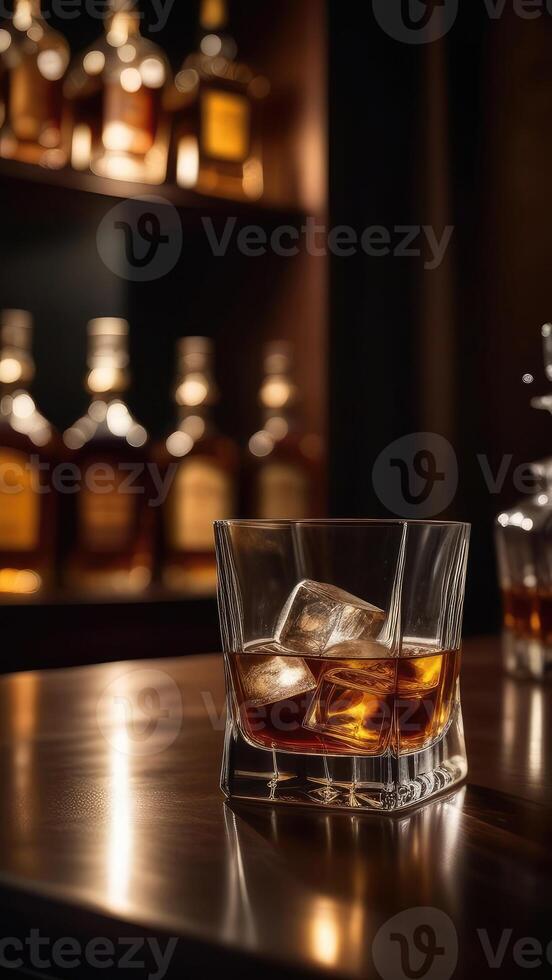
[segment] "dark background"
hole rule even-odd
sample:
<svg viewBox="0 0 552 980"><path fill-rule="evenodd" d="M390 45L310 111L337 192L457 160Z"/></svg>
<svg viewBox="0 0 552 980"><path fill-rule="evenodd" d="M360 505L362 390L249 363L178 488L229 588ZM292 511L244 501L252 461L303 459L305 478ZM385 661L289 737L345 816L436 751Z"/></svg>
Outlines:
<svg viewBox="0 0 552 980"><path fill-rule="evenodd" d="M529 398L546 390L539 328L552 314L549 292L550 124L552 105L552 18L546 13L534 20L522 20L507 6L501 18L491 19L482 0L462 5L454 26L442 41L414 47L389 38L374 19L371 3L320 2L311 6L319 20L327 17L329 198L329 225L348 224L360 233L368 226L433 225L439 238L445 225L454 225L454 235L441 268L424 270L424 258L354 256L330 259L329 346L324 399L328 425L329 514L336 516L390 516L372 488L372 466L380 451L397 437L419 431L440 433L452 443L459 463L459 490L444 516L473 522L466 611L466 632L493 631L499 626L499 604L492 537L493 516L521 496L511 480L515 466L548 454L551 419L529 409ZM186 217L184 256L174 272L153 284L125 286L102 265L95 246L95 229L113 200L10 179L0 181L1 244L0 295L2 306L29 307L40 321L35 343L38 370L35 391L45 413L63 430L85 409L85 324L92 315L121 315L131 318L134 388L128 401L156 437L170 425L174 340L185 333L211 333L218 343L222 426L244 445L256 424L256 390L261 338L257 325L268 317L280 281L285 284L285 262L272 256L254 260L231 252L222 263L209 254L195 213ZM231 5L233 31L240 40L240 56L259 67L258 45L278 28L278 3L236 0ZM176 1L165 30L151 37L169 53L174 69L194 43L197 4ZM81 17L58 23L76 52L101 32L99 21ZM484 453L494 474L507 453L513 456L500 494L490 494L477 455ZM263 213L266 229L284 217ZM529 386L521 381L527 371L536 379ZM308 387L308 368L297 381ZM290 336L300 326L290 321Z"/></svg>

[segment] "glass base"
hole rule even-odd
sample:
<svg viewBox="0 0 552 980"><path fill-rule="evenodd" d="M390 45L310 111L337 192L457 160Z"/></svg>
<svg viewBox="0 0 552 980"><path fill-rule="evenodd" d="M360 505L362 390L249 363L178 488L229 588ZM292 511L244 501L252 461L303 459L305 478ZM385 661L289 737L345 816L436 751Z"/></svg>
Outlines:
<svg viewBox="0 0 552 980"><path fill-rule="evenodd" d="M459 703L454 710L451 722L439 740L424 750L400 757L390 751L382 756L330 756L289 753L255 747L246 740L236 724L228 718L221 781L221 788L227 797L252 801L374 811L399 811L425 800L460 782L467 775L467 766L461 708Z"/></svg>
<svg viewBox="0 0 552 980"><path fill-rule="evenodd" d="M507 673L516 678L536 680L552 680L552 644L546 643L543 639L520 636L509 630L504 630L503 635L503 657L504 667Z"/></svg>

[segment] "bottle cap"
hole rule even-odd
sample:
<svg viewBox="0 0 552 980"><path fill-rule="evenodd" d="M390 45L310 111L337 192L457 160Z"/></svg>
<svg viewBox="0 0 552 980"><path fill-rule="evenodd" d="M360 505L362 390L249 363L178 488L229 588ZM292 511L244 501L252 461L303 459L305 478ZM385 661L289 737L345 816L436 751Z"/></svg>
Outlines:
<svg viewBox="0 0 552 980"><path fill-rule="evenodd" d="M292 344L286 341L273 341L266 344L264 348L264 369L266 374L286 374L291 370L293 359L293 349Z"/></svg>
<svg viewBox="0 0 552 980"><path fill-rule="evenodd" d="M198 336L180 338L177 343L178 381L183 378L182 382L177 384L176 393L176 400L178 404L188 406L212 405L218 400L218 391L212 375L212 365L214 354L214 342L209 338Z"/></svg>
<svg viewBox="0 0 552 980"><path fill-rule="evenodd" d="M111 336L115 337L128 336L129 330L129 325L127 321L120 318L106 317L91 319L88 324L88 333L89 337L106 336Z"/></svg>
<svg viewBox="0 0 552 980"><path fill-rule="evenodd" d="M226 0L201 0L200 13L200 24L203 30L214 31L219 30L226 25L228 17L227 4Z"/></svg>
<svg viewBox="0 0 552 980"><path fill-rule="evenodd" d="M108 317L92 319L88 324L88 365L90 369L87 381L89 390L94 393L107 392L117 390L125 390L128 385L126 370L129 364L128 343L129 325L124 319Z"/></svg>
<svg viewBox="0 0 552 980"><path fill-rule="evenodd" d="M212 360L214 355L214 343L210 338L199 336L183 337L177 341L177 359L180 372L198 371L196 372L206 371L210 369Z"/></svg>
<svg viewBox="0 0 552 980"><path fill-rule="evenodd" d="M0 312L0 381L4 383L30 382L34 375L34 362L31 353L33 318L29 311L17 309L5 309Z"/></svg>
<svg viewBox="0 0 552 980"><path fill-rule="evenodd" d="M32 335L33 319L32 314L28 311L20 309L5 309L0 312L0 327L1 341L3 346L29 350L32 342Z"/></svg>

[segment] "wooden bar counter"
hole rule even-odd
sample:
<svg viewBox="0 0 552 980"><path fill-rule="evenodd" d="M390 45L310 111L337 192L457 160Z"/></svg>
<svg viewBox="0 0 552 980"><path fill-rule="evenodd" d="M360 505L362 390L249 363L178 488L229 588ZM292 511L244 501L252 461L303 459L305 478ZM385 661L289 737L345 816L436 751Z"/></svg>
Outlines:
<svg viewBox="0 0 552 980"><path fill-rule="evenodd" d="M466 785L399 816L225 803L218 786L223 734L224 681L221 656L129 662L0 677L0 966L35 976L111 977L126 966L135 968L129 976L199 978L203 976L383 978L513 977L552 971L552 687L508 678L503 672L499 640L485 639L465 643L462 673L462 693L470 770Z"/></svg>

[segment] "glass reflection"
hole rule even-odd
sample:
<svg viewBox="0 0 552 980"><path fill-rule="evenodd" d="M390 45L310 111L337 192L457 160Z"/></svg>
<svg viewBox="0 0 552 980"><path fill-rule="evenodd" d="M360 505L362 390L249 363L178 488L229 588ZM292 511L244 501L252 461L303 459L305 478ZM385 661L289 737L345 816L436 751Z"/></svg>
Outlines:
<svg viewBox="0 0 552 980"><path fill-rule="evenodd" d="M274 942L272 917L266 918L266 876L262 869L271 868L271 908L278 919L280 933L289 937L289 946L303 950L308 960L320 967L362 973L370 959L370 938L382 914L396 906L398 896L402 905L432 903L436 894L451 916L461 918L454 883L460 875L458 839L466 791L464 786L456 792L420 807L399 819L385 816L329 812L324 814L291 808L226 803L224 809L227 852L224 932L227 942L246 935L249 946L270 945ZM305 839L313 842L317 858L313 861L313 847L305 848Z"/></svg>
<svg viewBox="0 0 552 980"><path fill-rule="evenodd" d="M503 692L501 730L502 728L501 749L504 764L508 772L518 772L526 776L533 785L540 785L548 779L545 736L548 726L548 708L545 690L539 683L521 683L506 677L504 683Z"/></svg>

